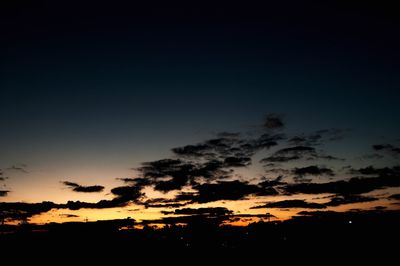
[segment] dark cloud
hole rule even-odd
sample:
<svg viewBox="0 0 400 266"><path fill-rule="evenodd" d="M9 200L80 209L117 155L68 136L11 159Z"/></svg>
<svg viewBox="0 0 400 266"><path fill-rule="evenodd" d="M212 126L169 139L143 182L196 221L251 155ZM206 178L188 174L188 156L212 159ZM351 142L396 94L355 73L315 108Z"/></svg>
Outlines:
<svg viewBox="0 0 400 266"><path fill-rule="evenodd" d="M151 179L151 183L155 185L155 189L160 191L167 192L173 190L178 190L188 184L190 180L193 180L194 176L197 175L196 169L196 165L190 162L185 162L181 160L177 159L165 159L163 160L143 163L143 166L138 170L143 173L143 177ZM211 172L210 174L211 175L206 177L212 176ZM169 180L164 180L167 178Z"/></svg>
<svg viewBox="0 0 400 266"><path fill-rule="evenodd" d="M189 201L193 203L204 203L216 201L221 200L239 200L244 198L252 194L260 193L260 187L256 185L248 184L247 182L243 182L237 180L233 181L220 181L215 184L201 184L193 186L193 189L198 192L192 193L182 193L178 195L177 200L185 200Z"/></svg>
<svg viewBox="0 0 400 266"><path fill-rule="evenodd" d="M26 220L35 215L45 213L53 209L63 209L78 210L86 208L89 209L102 209L107 208L122 207L127 205L128 203L120 198L116 198L112 200L102 200L96 203L92 203L76 201L69 201L65 204L58 204L51 202L33 203L11 202L4 202L0 203L0 216L6 221L13 221Z"/></svg>
<svg viewBox="0 0 400 266"><path fill-rule="evenodd" d="M150 220L144 220L143 219L142 224L146 225L147 224L163 224L168 225L185 224L191 226L197 226L201 227L208 226L218 226L222 224L224 222L230 219L230 216L218 216L196 215L186 215L184 216L174 216L164 217L160 219Z"/></svg>
<svg viewBox="0 0 400 266"><path fill-rule="evenodd" d="M137 169L142 173L143 177L147 179L145 184L153 186L157 191L168 192L174 190L179 190L186 186L196 184L199 179L203 178L210 182L214 180L220 180L231 176L234 168L251 166L252 162L251 157L258 151L271 148L273 146L278 145L278 141L286 138L281 134L264 134L256 138L246 139L235 133L225 133L219 134L220 138L211 139L195 145L189 145L172 149L175 155L180 157L173 159L166 159L150 162L143 163L141 167Z"/></svg>
<svg viewBox="0 0 400 266"><path fill-rule="evenodd" d="M102 209L109 208L122 207L126 206L131 202L138 202L140 198L142 198L143 194L140 187L132 186L125 186L121 187L112 188L111 193L117 196L111 200L101 200L95 203L91 203L78 201L69 201L65 204L60 204L56 207L61 208L66 208L72 210L77 210L86 208L87 209Z"/></svg>
<svg viewBox="0 0 400 266"><path fill-rule="evenodd" d="M151 198L153 199L149 199L142 203L146 208L179 208L184 206L187 205L185 202L179 202L174 199L160 198Z"/></svg>
<svg viewBox="0 0 400 266"><path fill-rule="evenodd" d="M371 160L380 159L384 158L384 156L380 154L376 153L372 153L374 154L368 154L361 157L362 159Z"/></svg>
<svg viewBox="0 0 400 266"><path fill-rule="evenodd" d="M309 137L303 136L297 136L293 137L289 139L288 138L288 142L292 145L309 145L311 144L307 142L308 138Z"/></svg>
<svg viewBox="0 0 400 266"><path fill-rule="evenodd" d="M9 178L5 176L4 177L4 172L0 169L0 181L5 181L5 180Z"/></svg>
<svg viewBox="0 0 400 266"><path fill-rule="evenodd" d="M120 207L124 207L128 205L129 201L130 200L126 200L123 198L118 197L111 200L102 200L96 203L92 203L77 201L69 201L65 204L61 204L56 207L63 209L64 208L72 210L89 209L103 209Z"/></svg>
<svg viewBox="0 0 400 266"><path fill-rule="evenodd" d="M57 204L52 202L32 203L26 203L16 202L18 203L10 202L2 202L0 205L0 213L1 219L4 219L6 221L21 221L26 220L35 215L47 212L54 208L57 208Z"/></svg>
<svg viewBox="0 0 400 266"><path fill-rule="evenodd" d="M335 211L325 210L327 211L302 211L297 213L298 215L307 216L311 216L322 217L336 215L340 215L340 213Z"/></svg>
<svg viewBox="0 0 400 266"><path fill-rule="evenodd" d="M310 175L317 176L321 175L330 176L334 176L335 174L333 170L328 168L316 166L307 166L309 167L296 168L292 170L292 173L300 177Z"/></svg>
<svg viewBox="0 0 400 266"><path fill-rule="evenodd" d="M377 198L364 196L360 195L354 195L348 194L346 195L336 196L331 199L330 202L329 202L324 205L329 206L338 206L346 204L358 203L375 201L378 200Z"/></svg>
<svg viewBox="0 0 400 266"><path fill-rule="evenodd" d="M251 158L249 157L226 157L224 161L224 166L229 167L242 167L249 166L251 163Z"/></svg>
<svg viewBox="0 0 400 266"><path fill-rule="evenodd" d="M79 215L71 214L60 214L61 217L68 218L76 218L81 217Z"/></svg>
<svg viewBox="0 0 400 266"><path fill-rule="evenodd" d="M400 194L394 194L388 197L388 198L392 200L400 200Z"/></svg>
<svg viewBox="0 0 400 266"><path fill-rule="evenodd" d="M6 197L10 191L4 190L0 190L0 197Z"/></svg>
<svg viewBox="0 0 400 266"><path fill-rule="evenodd" d="M173 215L175 216L164 217L160 219L152 220L144 220L141 224L164 224L168 225L181 223L182 224L186 224L190 226L198 226L202 227L207 226L217 226L225 222L230 222L237 221L241 219L248 219L255 218L268 220L276 217L273 215L268 213L264 214L233 214L232 211L222 207L215 208L185 209L175 211L179 213L171 212L163 212L167 215Z"/></svg>
<svg viewBox="0 0 400 266"><path fill-rule="evenodd" d="M400 175L400 166L396 166L391 168L387 167L381 168L376 168L373 166L368 166L368 167L357 169L351 169L350 172L352 174L372 175Z"/></svg>
<svg viewBox="0 0 400 266"><path fill-rule="evenodd" d="M295 136L289 139L288 142L293 145L299 145L314 146L321 145L328 141L334 141L343 139L345 134L347 130L339 129L331 128L333 129L327 129L319 130L309 134L303 134Z"/></svg>
<svg viewBox="0 0 400 266"><path fill-rule="evenodd" d="M285 148L277 151L276 154L279 155L297 155L299 156L304 155L313 154L316 152L315 148L307 146L295 146L293 147Z"/></svg>
<svg viewBox="0 0 400 266"><path fill-rule="evenodd" d="M284 201L270 202L269 202L263 205L253 207L250 209L270 208L304 208L319 209L323 209L327 207L323 204L306 202L305 200L282 200Z"/></svg>
<svg viewBox="0 0 400 266"><path fill-rule="evenodd" d="M223 138L239 138L241 134L238 132L221 132L217 134L218 137Z"/></svg>
<svg viewBox="0 0 400 266"><path fill-rule="evenodd" d="M324 154L323 151L318 151L313 147L299 145L301 146L295 146L281 149L277 151L273 154L268 157L262 159L259 163L283 163L291 161L303 159L310 160L320 159L327 160L344 160L333 156Z"/></svg>
<svg viewBox="0 0 400 266"><path fill-rule="evenodd" d="M301 157L297 155L289 156L278 156L274 155L262 159L261 161L260 159L260 163L280 163L287 162L295 160L301 159Z"/></svg>
<svg viewBox="0 0 400 266"><path fill-rule="evenodd" d="M199 144L195 145L188 145L183 147L173 148L172 150L175 154L183 156L195 156L197 157L209 155L210 156L214 155L210 153L205 153L212 149L209 145L203 144Z"/></svg>
<svg viewBox="0 0 400 266"><path fill-rule="evenodd" d="M184 206L188 204L178 203L169 203L161 204L157 204L153 203L155 204L145 204L145 207L148 208L179 208Z"/></svg>
<svg viewBox="0 0 400 266"><path fill-rule="evenodd" d="M276 167L277 168L271 168L269 167L274 167L274 165L269 165L267 169L266 170L267 173L270 174L287 175L291 173L288 169Z"/></svg>
<svg viewBox="0 0 400 266"><path fill-rule="evenodd" d="M285 126L283 119L283 115L282 114L278 114L272 113L267 115L266 114L264 125L264 127L270 130L281 129Z"/></svg>
<svg viewBox="0 0 400 266"><path fill-rule="evenodd" d="M270 180L261 181L258 185L263 188L270 187L278 186L279 185L283 185L287 184L286 182L282 182L282 181L284 177L282 176L278 176L277 178Z"/></svg>
<svg viewBox="0 0 400 266"><path fill-rule="evenodd" d="M209 208L197 208L199 209L189 208L179 209L174 211L174 214L179 215L198 215L217 216L221 216L230 215L234 212L224 207L211 207Z"/></svg>
<svg viewBox="0 0 400 266"><path fill-rule="evenodd" d="M318 155L316 158L327 160L334 160L341 161L345 161L345 159L336 157L335 156L327 155Z"/></svg>
<svg viewBox="0 0 400 266"><path fill-rule="evenodd" d="M300 193L309 194L316 194L329 193L341 195L357 194L361 194L388 187L400 187L400 174L387 174L376 177L355 177L348 180L342 180L325 183L310 183L288 184L281 189L285 190L287 194L296 194Z"/></svg>
<svg viewBox="0 0 400 266"><path fill-rule="evenodd" d="M194 159L217 160L225 159L229 157L250 157L258 151L262 149L268 149L279 144L277 142L285 138L283 134L264 134L254 139L240 138L236 135L232 135L224 134L224 136L219 138L208 140L198 144L175 148L172 149L175 155L181 156L187 158Z"/></svg>
<svg viewBox="0 0 400 266"><path fill-rule="evenodd" d="M261 149L269 149L274 146L278 145L278 142L286 138L284 134L263 134L258 138L253 140L249 140L247 144L243 146L243 148L247 145L253 149L253 152L255 152Z"/></svg>
<svg viewBox="0 0 400 266"><path fill-rule="evenodd" d="M16 164L14 165L13 165L7 168L7 170L12 171L20 172L25 173L30 173L26 170L27 166L26 164Z"/></svg>
<svg viewBox="0 0 400 266"><path fill-rule="evenodd" d="M13 202L9 203L0 203L0 213L3 218L7 221L18 220L26 220L35 215L47 212L53 209L67 209L71 210L90 209L104 209L109 208L122 207L126 206L131 202L135 202L143 196L140 192L140 188L134 187L119 187L113 189L112 193L117 196L111 200L101 200L95 203L84 202L78 201L69 201L64 204L57 204L52 202L32 203Z"/></svg>
<svg viewBox="0 0 400 266"><path fill-rule="evenodd" d="M136 201L137 200L143 196L143 193L141 193L141 187L133 186L124 186L120 187L112 188L111 193L117 196L117 200L124 202L132 201Z"/></svg>
<svg viewBox="0 0 400 266"><path fill-rule="evenodd" d="M209 160L201 162L184 161L179 159L167 159L151 162L144 163L142 167L138 170L142 172L145 179L140 179L142 184L149 185L153 185L156 190L164 192L168 192L174 190L181 190L184 186L195 183L197 179L204 178L211 181L212 180L227 178L233 171L229 168L247 166L251 164L251 158L247 157L227 157L223 160Z"/></svg>
<svg viewBox="0 0 400 266"><path fill-rule="evenodd" d="M302 159L306 157L310 158L314 158L317 157L317 152L314 147L304 146L296 146L292 147L281 149L277 151L272 155L268 157L264 158L259 162L263 163L281 163Z"/></svg>
<svg viewBox="0 0 400 266"><path fill-rule="evenodd" d="M391 144L377 144L372 146L375 151L386 153L386 154L397 157L399 154L400 156L400 147L395 146Z"/></svg>
<svg viewBox="0 0 400 266"><path fill-rule="evenodd" d="M91 186L82 186L76 183L71 182L67 181L62 181L62 183L66 186L70 188L75 192L92 193L98 192L102 192L104 190L104 186L97 185Z"/></svg>
<svg viewBox="0 0 400 266"><path fill-rule="evenodd" d="M147 178L117 178L117 180L120 180L124 182L125 183L130 184L134 186L141 187L143 187L151 185L151 181Z"/></svg>
<svg viewBox="0 0 400 266"><path fill-rule="evenodd" d="M173 148L172 151L177 155L192 158L199 158L211 160L217 159L221 159L232 156L240 156L245 154L248 155L253 153L253 146L246 146L250 140L242 139L232 136L218 137L220 138L211 139L201 143L193 145L188 145L183 147Z"/></svg>

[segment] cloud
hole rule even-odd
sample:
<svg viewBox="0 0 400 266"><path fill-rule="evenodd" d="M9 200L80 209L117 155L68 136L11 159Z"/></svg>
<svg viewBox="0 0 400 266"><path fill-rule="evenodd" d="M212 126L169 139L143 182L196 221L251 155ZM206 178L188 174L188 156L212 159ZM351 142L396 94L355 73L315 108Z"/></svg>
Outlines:
<svg viewBox="0 0 400 266"><path fill-rule="evenodd" d="M229 220L231 216L216 216L212 217L205 215L186 215L184 216L174 216L164 217L160 219L150 220L144 220L143 219L142 224L163 224L168 225L185 224L190 226L203 227L217 227L225 221Z"/></svg>
<svg viewBox="0 0 400 266"><path fill-rule="evenodd" d="M332 128L330 129L325 129L316 131L309 134L301 134L293 137L288 140L289 143L293 145L299 145L314 146L321 145L328 141L335 141L343 139L345 134L347 130Z"/></svg>
<svg viewBox="0 0 400 266"><path fill-rule="evenodd" d="M190 226L206 227L213 226L218 226L225 222L231 222L236 221L242 219L248 219L255 218L268 220L271 218L275 218L275 216L269 213L265 214L235 214L230 210L223 207L217 207L215 208L203 208L195 209L189 208L185 209L177 210L173 212L163 212L167 215L174 215L172 216L164 217L160 219L150 220L144 220L141 224L179 224L186 224Z"/></svg>
<svg viewBox="0 0 400 266"><path fill-rule="evenodd" d="M232 172L231 168L236 167L242 167L250 165L252 159L248 157L226 157L223 161L214 159L200 162L186 161L179 159L165 159L157 161L143 163L143 166L138 169L146 180L141 183L154 186L154 189L159 191L166 192L174 190L180 190L185 186L196 182L197 179L203 178L210 180L223 179L229 176Z"/></svg>
<svg viewBox="0 0 400 266"><path fill-rule="evenodd" d="M143 196L143 193L141 193L141 187L133 186L124 186L120 187L112 188L111 193L117 196L117 200L124 202L132 201L136 201L137 200Z"/></svg>
<svg viewBox="0 0 400 266"><path fill-rule="evenodd" d="M69 218L76 218L81 217L79 215L71 214L60 214L60 217Z"/></svg>
<svg viewBox="0 0 400 266"><path fill-rule="evenodd" d="M0 190L0 197L6 197L10 191L4 190Z"/></svg>
<svg viewBox="0 0 400 266"><path fill-rule="evenodd" d="M267 187L271 187L280 185L284 185L288 183L284 182L282 182L283 178L283 176L278 176L278 177L272 180L269 180L261 181L258 185L264 188Z"/></svg>
<svg viewBox="0 0 400 266"><path fill-rule="evenodd" d="M229 167L242 167L249 166L251 163L251 158L249 157L226 157L224 161L224 166Z"/></svg>
<svg viewBox="0 0 400 266"><path fill-rule="evenodd" d="M390 196L389 195L388 199L395 200L400 200L400 194L394 194Z"/></svg>
<svg viewBox="0 0 400 266"><path fill-rule="evenodd" d="M236 180L234 181L220 181L215 184L199 184L192 187L198 192L192 193L181 193L177 196L176 200L186 200L192 203L204 203L222 200L237 200L242 199L249 195L259 193L261 191L259 186L250 184Z"/></svg>
<svg viewBox="0 0 400 266"><path fill-rule="evenodd" d="M299 145L301 146L295 146L281 149L277 151L273 154L261 160L260 163L283 163L302 159L311 160L319 159L328 160L344 160L333 156L324 154L323 151L318 151L313 147Z"/></svg>
<svg viewBox="0 0 400 266"><path fill-rule="evenodd" d="M400 166L395 166L391 168L387 167L381 168L376 168L373 166L368 166L368 167L357 169L351 169L350 172L352 174L372 175L400 175Z"/></svg>
<svg viewBox="0 0 400 266"><path fill-rule="evenodd" d="M26 170L27 166L26 164L16 164L14 165L13 165L7 168L7 170L12 171L20 172L25 173L30 173Z"/></svg>
<svg viewBox="0 0 400 266"><path fill-rule="evenodd" d="M380 154L376 153L372 153L374 154L367 154L361 157L362 159L371 160L375 160L384 158L384 156Z"/></svg>
<svg viewBox="0 0 400 266"><path fill-rule="evenodd" d="M315 176L319 176L323 175L328 176L334 176L335 174L333 170L332 169L316 166L315 165L313 166L304 167L300 168L296 168L292 170L292 173L298 176L305 176L310 175Z"/></svg>
<svg viewBox="0 0 400 266"><path fill-rule="evenodd" d="M289 156L280 156L274 155L262 159L261 161L260 159L260 163L280 163L287 162L295 160L301 159L301 157L297 155Z"/></svg>
<svg viewBox="0 0 400 266"><path fill-rule="evenodd" d="M364 196L360 195L342 195L340 196L336 196L331 199L330 202L329 202L324 205L329 206L338 206L347 204L358 203L369 202L378 200L377 198Z"/></svg>
<svg viewBox="0 0 400 266"><path fill-rule="evenodd" d="M120 207L126 206L128 203L123 201L119 198L111 200L102 200L96 203L92 203L76 201L69 201L65 204L57 204L53 202L49 202L47 201L39 203L8 202L0 202L0 216L6 221L15 221L26 220L30 218L35 215L45 213L53 209L64 209L77 210L85 208L90 209L98 209Z"/></svg>
<svg viewBox="0 0 400 266"><path fill-rule="evenodd" d="M319 209L323 209L327 207L323 204L306 202L305 200L282 200L284 201L270 202L269 202L263 205L253 207L250 209L270 208L304 208Z"/></svg>
<svg viewBox="0 0 400 266"><path fill-rule="evenodd" d="M223 138L239 138L241 134L242 133L236 132L221 132L217 134L218 137Z"/></svg>
<svg viewBox="0 0 400 266"><path fill-rule="evenodd" d="M208 140L204 142L193 145L188 145L181 147L173 148L172 150L175 155L191 159L197 159L216 160L225 159L229 157L250 157L258 151L262 149L268 149L279 144L277 142L286 138L281 134L264 134L256 138L240 138L239 135L229 135L225 133L222 137Z"/></svg>
<svg viewBox="0 0 400 266"><path fill-rule="evenodd" d="M299 155L297 156L308 154L313 154L316 152L315 148L307 146L295 146L293 147L285 148L277 151L276 154L281 155Z"/></svg>
<svg viewBox="0 0 400 266"><path fill-rule="evenodd" d="M282 114L270 113L272 114L267 114L265 118L264 127L270 130L281 129L285 126L283 119L283 115Z"/></svg>
<svg viewBox="0 0 400 266"><path fill-rule="evenodd" d="M313 158L317 157L317 153L315 149L315 148L307 146L295 146L293 147L292 147L281 149L277 151L272 155L261 160L260 163L279 163L288 162L290 161L302 159L308 156L308 158Z"/></svg>
<svg viewBox="0 0 400 266"><path fill-rule="evenodd" d="M355 177L348 180L342 180L334 181L326 183L308 183L288 184L281 188L288 194L297 194L301 193L306 194L318 194L329 193L341 195L360 194L370 192L379 189L390 187L400 187L400 174L386 174L375 177Z"/></svg>
<svg viewBox="0 0 400 266"><path fill-rule="evenodd" d="M151 198L153 199L149 199L142 203L145 207L146 208L179 208L184 206L187 205L187 204L183 202L179 202L174 199L162 198Z"/></svg>
<svg viewBox="0 0 400 266"><path fill-rule="evenodd" d="M173 213L177 215L199 215L216 216L221 216L230 215L234 212L224 207L210 207L208 208L200 208L196 209L192 208L187 208L175 210Z"/></svg>
<svg viewBox="0 0 400 266"><path fill-rule="evenodd" d="M47 212L54 208L57 208L57 204L52 202L32 203L25 203L17 202L19 203L7 202L0 202L0 217L6 221L19 221L26 220L35 215Z"/></svg>
<svg viewBox="0 0 400 266"><path fill-rule="evenodd" d="M373 145L372 147L375 151L380 152L396 157L399 155L400 155L400 147L395 146L391 144L375 144L377 145Z"/></svg>
<svg viewBox="0 0 400 266"><path fill-rule="evenodd" d="M129 201L125 200L121 198L115 198L111 200L103 200L96 202L98 203L93 203L77 201L69 201L65 204L62 204L58 205L58 208L64 208L72 210L89 209L103 209L120 207L124 207L128 205Z"/></svg>
<svg viewBox="0 0 400 266"><path fill-rule="evenodd" d="M151 181L147 178L117 178L117 180L120 180L124 182L125 183L140 187L144 187L150 185L151 185Z"/></svg>
<svg viewBox="0 0 400 266"><path fill-rule="evenodd" d="M78 201L69 201L65 204L60 204L56 206L59 208L66 208L72 210L77 210L85 208L88 209L104 209L109 208L122 207L127 206L130 202L134 202L138 203L139 199L143 198L143 193L141 193L141 187L131 186L125 186L121 187L112 188L111 193L117 196L111 200L101 200L95 203L91 203Z"/></svg>
<svg viewBox="0 0 400 266"><path fill-rule="evenodd" d="M143 173L144 178L147 178L152 181L150 182L155 185L155 189L160 191L167 192L173 190L178 190L187 185L190 180L194 180L193 179L196 174L197 176L196 167L193 163L189 162L185 162L179 159L165 159L156 161L143 163L142 167L137 169ZM212 177L210 172L208 177ZM169 180L164 180L167 178Z"/></svg>
<svg viewBox="0 0 400 266"><path fill-rule="evenodd" d="M184 206L187 204L179 203L173 203L157 204L147 204L146 202L145 207L148 208L179 208Z"/></svg>
<svg viewBox="0 0 400 266"><path fill-rule="evenodd" d="M63 184L68 187L72 189L72 191L77 192L90 193L101 192L104 190L104 186L97 185L91 186L82 186L76 183L71 182L67 181L62 181Z"/></svg>
<svg viewBox="0 0 400 266"><path fill-rule="evenodd" d="M217 180L221 180L231 176L235 168L251 166L252 162L252 156L257 152L263 149L268 149L278 144L279 141L285 138L283 134L264 134L256 138L241 138L239 134L235 133L225 133L219 134L220 138L211 139L204 142L193 145L189 145L171 149L177 157L142 163L142 166L137 169L146 180L145 185L149 186L153 186L156 191L167 192L175 190L179 190L186 186L194 184L201 180L205 179L207 183ZM125 179L125 181L132 182L132 179Z"/></svg>
<svg viewBox="0 0 400 266"><path fill-rule="evenodd" d="M301 211L296 214L304 216L310 216L323 217L335 215L340 215L340 213L335 211L325 210L327 211Z"/></svg>
<svg viewBox="0 0 400 266"><path fill-rule="evenodd" d="M4 176L4 172L0 169L0 181L5 181L5 180L9 178Z"/></svg>

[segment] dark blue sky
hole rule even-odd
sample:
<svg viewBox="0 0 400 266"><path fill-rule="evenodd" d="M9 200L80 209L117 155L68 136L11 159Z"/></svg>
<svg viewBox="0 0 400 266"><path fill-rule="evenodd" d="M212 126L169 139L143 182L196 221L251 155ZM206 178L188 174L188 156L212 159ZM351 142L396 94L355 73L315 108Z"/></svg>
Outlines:
<svg viewBox="0 0 400 266"><path fill-rule="evenodd" d="M398 138L400 129L399 86L399 21L390 7L331 3L319 4L285 3L259 6L164 6L85 4L74 6L66 1L40 1L34 4L3 4L1 16L1 44L0 83L1 89L0 122L2 126L0 137L3 164L18 163L47 154L46 158L62 152L80 154L92 150L85 158L110 153L119 154L118 158L150 151L151 156L163 155L172 147L200 140L214 132L229 130L249 131L258 125L266 113L274 112L285 114L289 132L306 132L326 128L339 128L350 129L365 137L378 140L383 136L389 141Z"/></svg>

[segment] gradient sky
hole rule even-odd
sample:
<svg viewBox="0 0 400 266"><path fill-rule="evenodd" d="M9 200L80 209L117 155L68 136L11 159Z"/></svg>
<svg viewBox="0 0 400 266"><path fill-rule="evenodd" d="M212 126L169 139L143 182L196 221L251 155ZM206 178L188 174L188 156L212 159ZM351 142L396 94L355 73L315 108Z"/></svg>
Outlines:
<svg viewBox="0 0 400 266"><path fill-rule="evenodd" d="M138 176L131 168L141 167L141 163L172 157L171 148L197 143L214 138L219 131L240 132L246 135L260 134L266 113L282 114L288 136L332 128L343 130L345 137L337 143L326 143L325 149L334 155L347 160L345 164L361 169L373 163L359 158L370 153L372 144L400 145L400 109L398 105L400 96L399 21L391 7L362 4L321 4L286 3L260 6L187 6L99 5L83 4L75 6L67 1L37 1L33 4L14 2L0 5L0 32L0 168L8 179L1 181L2 190L11 191L0 201L9 202L40 202L45 200L61 203L71 200L93 202L111 198L110 189L123 185L117 178ZM132 216L156 218L160 216L158 209L135 215L114 210L90 210L92 214L82 213L78 215L98 219ZM59 181L72 181L86 186L98 184L106 187L103 193L75 193ZM247 180L264 174L262 167L255 166L244 170ZM376 167L395 166L398 158L386 158L373 162ZM241 207L239 202L228 203L233 210L249 211L248 207Z"/></svg>

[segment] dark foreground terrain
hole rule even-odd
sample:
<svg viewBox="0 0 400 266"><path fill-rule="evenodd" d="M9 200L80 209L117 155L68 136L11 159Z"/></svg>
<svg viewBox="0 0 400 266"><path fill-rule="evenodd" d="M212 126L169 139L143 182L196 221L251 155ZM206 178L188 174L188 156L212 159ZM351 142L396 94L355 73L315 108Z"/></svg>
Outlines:
<svg viewBox="0 0 400 266"><path fill-rule="evenodd" d="M245 254L250 258L266 260L279 258L283 260L290 259L304 259L314 261L321 256L326 260L345 259L359 260L378 259L382 262L397 256L399 238L400 212L354 212L345 214L336 214L322 213L318 215L298 217L289 221L281 222L257 223L251 224L247 227L216 226L204 219L185 227L170 225L163 229L156 230L150 227L146 227L142 230L132 229L126 229L126 220L80 223L50 224L40 226L28 225L15 227L3 225L0 237L1 250L3 254L10 254L16 251L22 254L34 254L39 257L48 254L58 254L64 257L79 256L83 255L95 259L100 259L104 256L115 255L119 258L143 256L150 253L157 259L159 254L168 254L170 259L174 257L178 258L190 254L197 254L199 260L210 254L229 254L231 259Z"/></svg>

